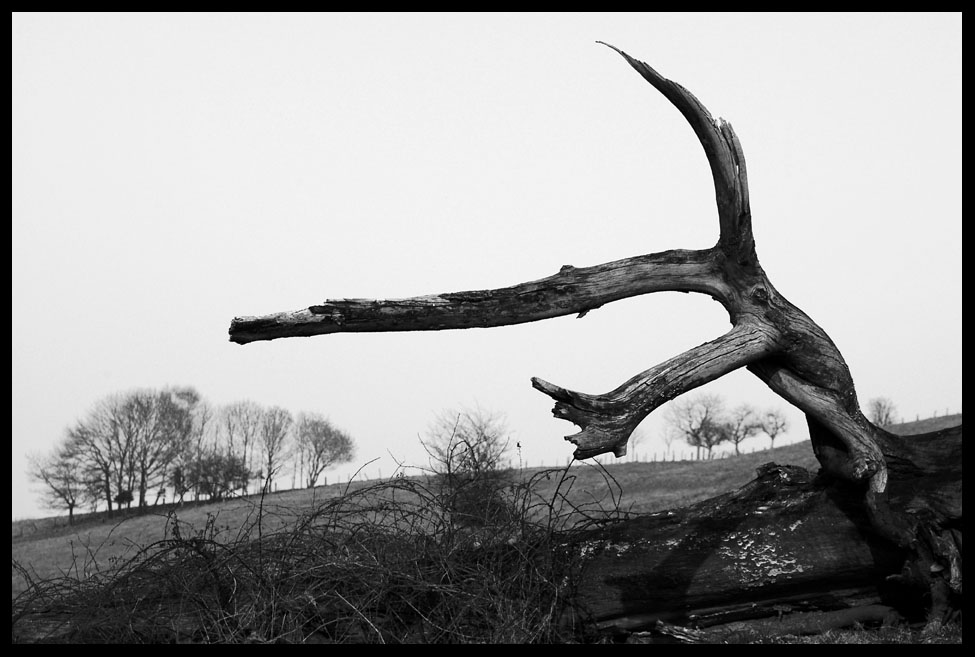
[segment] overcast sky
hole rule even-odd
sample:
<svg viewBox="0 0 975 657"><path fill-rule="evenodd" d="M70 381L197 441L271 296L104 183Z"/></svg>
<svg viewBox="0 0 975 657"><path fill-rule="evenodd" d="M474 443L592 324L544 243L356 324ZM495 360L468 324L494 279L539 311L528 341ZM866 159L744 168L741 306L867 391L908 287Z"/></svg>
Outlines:
<svg viewBox="0 0 975 657"><path fill-rule="evenodd" d="M828 331L849 364L861 402L888 396L904 419L961 411L962 17L957 14L13 14L12 27L12 517L47 516L25 475L27 453L50 451L68 427L108 395L137 388L190 385L216 406L242 400L325 414L358 443L357 461L326 473L334 481L374 458L366 474L389 476L397 463L426 464L418 439L440 410L476 405L504 415L527 465L566 463L575 426L551 416L552 401L529 385L532 375L581 392L605 393L640 371L724 333L731 326L722 307L705 295L662 293L616 302L587 314L510 327L434 332L334 335L235 345L226 334L233 317L295 310L340 296L388 298L500 287L553 275L562 265L584 266L667 249L710 247L718 233L713 187L704 152L678 111L600 40L613 44L691 90L709 109L734 124L747 158L757 253L774 287ZM802 416L743 369L701 389L736 403L786 410L793 426L781 443L807 439ZM664 450L664 407L645 420L639 452Z"/></svg>

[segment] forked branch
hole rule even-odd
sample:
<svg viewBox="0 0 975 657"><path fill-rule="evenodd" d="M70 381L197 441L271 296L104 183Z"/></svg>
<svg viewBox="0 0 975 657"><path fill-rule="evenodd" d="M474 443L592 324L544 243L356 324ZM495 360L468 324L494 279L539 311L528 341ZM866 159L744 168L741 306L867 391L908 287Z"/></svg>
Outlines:
<svg viewBox="0 0 975 657"><path fill-rule="evenodd" d="M689 350L632 378L614 390L603 395L589 395L568 390L535 377L531 380L534 387L556 400L553 415L577 424L583 431L567 438L577 445L575 457L581 459L611 451L618 457L625 455L627 442L632 432L647 415L664 403L686 392L777 351L778 332L771 326L744 320L719 338Z"/></svg>
<svg viewBox="0 0 975 657"><path fill-rule="evenodd" d="M815 451L825 469L844 479L870 482L873 491L884 490L887 464L877 443L878 431L860 412L849 372L838 350L821 329L773 288L758 262L752 232L745 162L741 146L730 124L712 116L700 101L682 86L659 75L653 68L613 48L684 115L702 145L712 172L719 220L719 238L712 249L664 251L585 268L567 267L547 278L499 289L451 293L394 300L331 299L298 311L233 319L229 339L238 343L345 332L410 331L504 326L571 314L585 315L589 311L616 300L665 290L706 293L725 306L734 327L725 335L649 369L604 395L589 395L568 390L535 378L532 385L557 401L553 413L578 425L582 431L566 438L577 445L575 457L585 458L608 452L624 455L628 438L637 424L662 403L745 365L775 391L808 414Z"/></svg>

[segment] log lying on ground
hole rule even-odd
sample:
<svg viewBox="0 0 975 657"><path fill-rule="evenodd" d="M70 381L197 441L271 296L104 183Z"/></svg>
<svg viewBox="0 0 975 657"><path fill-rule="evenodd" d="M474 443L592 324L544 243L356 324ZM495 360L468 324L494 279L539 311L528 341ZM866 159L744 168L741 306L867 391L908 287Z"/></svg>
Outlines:
<svg viewBox="0 0 975 657"><path fill-rule="evenodd" d="M749 630L763 635L816 633L832 628L895 618L917 621L925 618L926 580L909 571L917 567L911 550L896 544L873 528L859 487L824 476L816 476L799 467L768 464L760 468L756 479L741 489L685 508L656 513L585 533L571 544L576 556L585 562L575 601L577 614L610 635L643 632L697 642L720 641ZM954 527L943 534L960 557L946 579L960 578L961 460L957 458L950 466L941 466L942 477L930 476L919 489L915 468L893 464L890 485L900 504L942 505L944 524ZM926 449L960 458L961 426L932 434L909 437Z"/></svg>
<svg viewBox="0 0 975 657"><path fill-rule="evenodd" d="M619 299L665 290L706 293L728 310L732 328L727 334L639 373L610 392L598 395L578 392L535 378L532 386L555 400L554 414L577 425L581 431L566 438L576 444L576 459L607 453L623 456L632 431L648 414L666 402L743 366L806 415L812 447L825 475L846 486L863 511L856 518L857 525L911 555L913 577L928 593L933 622L961 596L961 485L960 452L941 451L940 439L911 439L891 435L868 420L861 411L849 369L835 344L815 322L775 290L759 263L753 236L745 160L738 138L729 123L713 117L691 92L617 49L627 62L681 112L704 148L714 183L719 233L716 244L709 249L664 251L585 268L567 267L547 278L501 289L451 293L396 300L330 299L297 311L233 319L229 339L239 343L342 332L411 331L503 326L571 314L585 315L589 310ZM913 478L915 489L890 487L891 469ZM773 517L762 518L775 526Z"/></svg>

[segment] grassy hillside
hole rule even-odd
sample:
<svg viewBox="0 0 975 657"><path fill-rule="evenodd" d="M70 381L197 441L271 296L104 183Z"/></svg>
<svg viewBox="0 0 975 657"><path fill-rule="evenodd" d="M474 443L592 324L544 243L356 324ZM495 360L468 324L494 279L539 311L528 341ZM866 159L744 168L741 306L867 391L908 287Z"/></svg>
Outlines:
<svg viewBox="0 0 975 657"><path fill-rule="evenodd" d="M897 424L890 427L889 430L900 435L913 435L931 432L960 425L962 424L962 414L958 413Z"/></svg>
<svg viewBox="0 0 975 657"><path fill-rule="evenodd" d="M773 462L783 465L796 465L815 471L819 469L808 440L774 449L707 461L688 461L610 464L602 468L583 461L575 464L568 470L571 483L570 499L574 502L597 501L607 507L618 501L620 510L635 513L646 513L684 506L736 489L755 478L757 468L766 463ZM540 488L541 495L556 490L554 481Z"/></svg>
<svg viewBox="0 0 975 657"><path fill-rule="evenodd" d="M574 464L569 475L574 478L571 497L574 501L593 500L611 502L617 499L622 510L637 513L646 513L684 506L739 488L753 479L759 466L771 462L783 465L796 465L815 472L820 468L808 440L768 450L708 461L690 461L610 464L601 469L586 462ZM916 435L962 424L962 414L956 414L894 425L889 430L900 435ZM552 482L541 490L554 491L556 482Z"/></svg>
<svg viewBox="0 0 975 657"><path fill-rule="evenodd" d="M599 468L584 461L559 470L527 469L519 473L526 479L536 477L535 493L539 502L555 500L557 491L571 504L596 514L615 511L642 513L682 506L735 489L754 478L756 468L769 461L818 468L808 443L804 442L746 455L708 461L695 461L617 464ZM147 515L134 515L122 520L90 519L73 527L53 526L41 527L36 533L12 539L12 559L26 568L33 578L45 579L65 574L81 577L133 557L144 546L163 540L172 532L173 518L167 510L158 509ZM260 519L260 532L268 533L294 525L303 515L313 513L318 506L350 489L355 490L368 486L370 482L351 485L339 484L308 490L297 490L183 508L174 512L184 536L205 532L216 540L233 540L247 527L252 535L255 524ZM25 587L25 578L19 573L13 573L12 588L14 595Z"/></svg>

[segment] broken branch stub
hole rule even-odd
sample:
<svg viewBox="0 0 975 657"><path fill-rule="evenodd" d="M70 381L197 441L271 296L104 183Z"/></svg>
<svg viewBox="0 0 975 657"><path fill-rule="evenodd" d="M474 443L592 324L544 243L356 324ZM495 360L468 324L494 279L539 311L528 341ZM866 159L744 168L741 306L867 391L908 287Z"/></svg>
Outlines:
<svg viewBox="0 0 975 657"><path fill-rule="evenodd" d="M596 395L574 392L534 377L532 385L555 400L554 415L577 424L582 431L566 438L576 445L575 458L586 458L609 452L623 456L630 434L647 415L663 403L743 366L764 381L771 389L807 414L814 452L826 471L845 480L868 482L872 491L883 492L887 479L885 458L878 444L884 434L860 413L851 375L839 351L822 329L775 290L759 264L753 240L745 160L740 143L730 123L714 118L694 95L677 83L663 77L648 65L609 45L681 112L701 142L712 172L719 223L718 242L709 249L663 251L584 268L567 266L549 277L504 288L388 300L331 299L298 311L233 319L229 339L238 343L345 332L414 331L503 326L586 312L616 300L661 291L681 291L708 294L727 309L733 326L728 333L642 372L609 393Z"/></svg>

